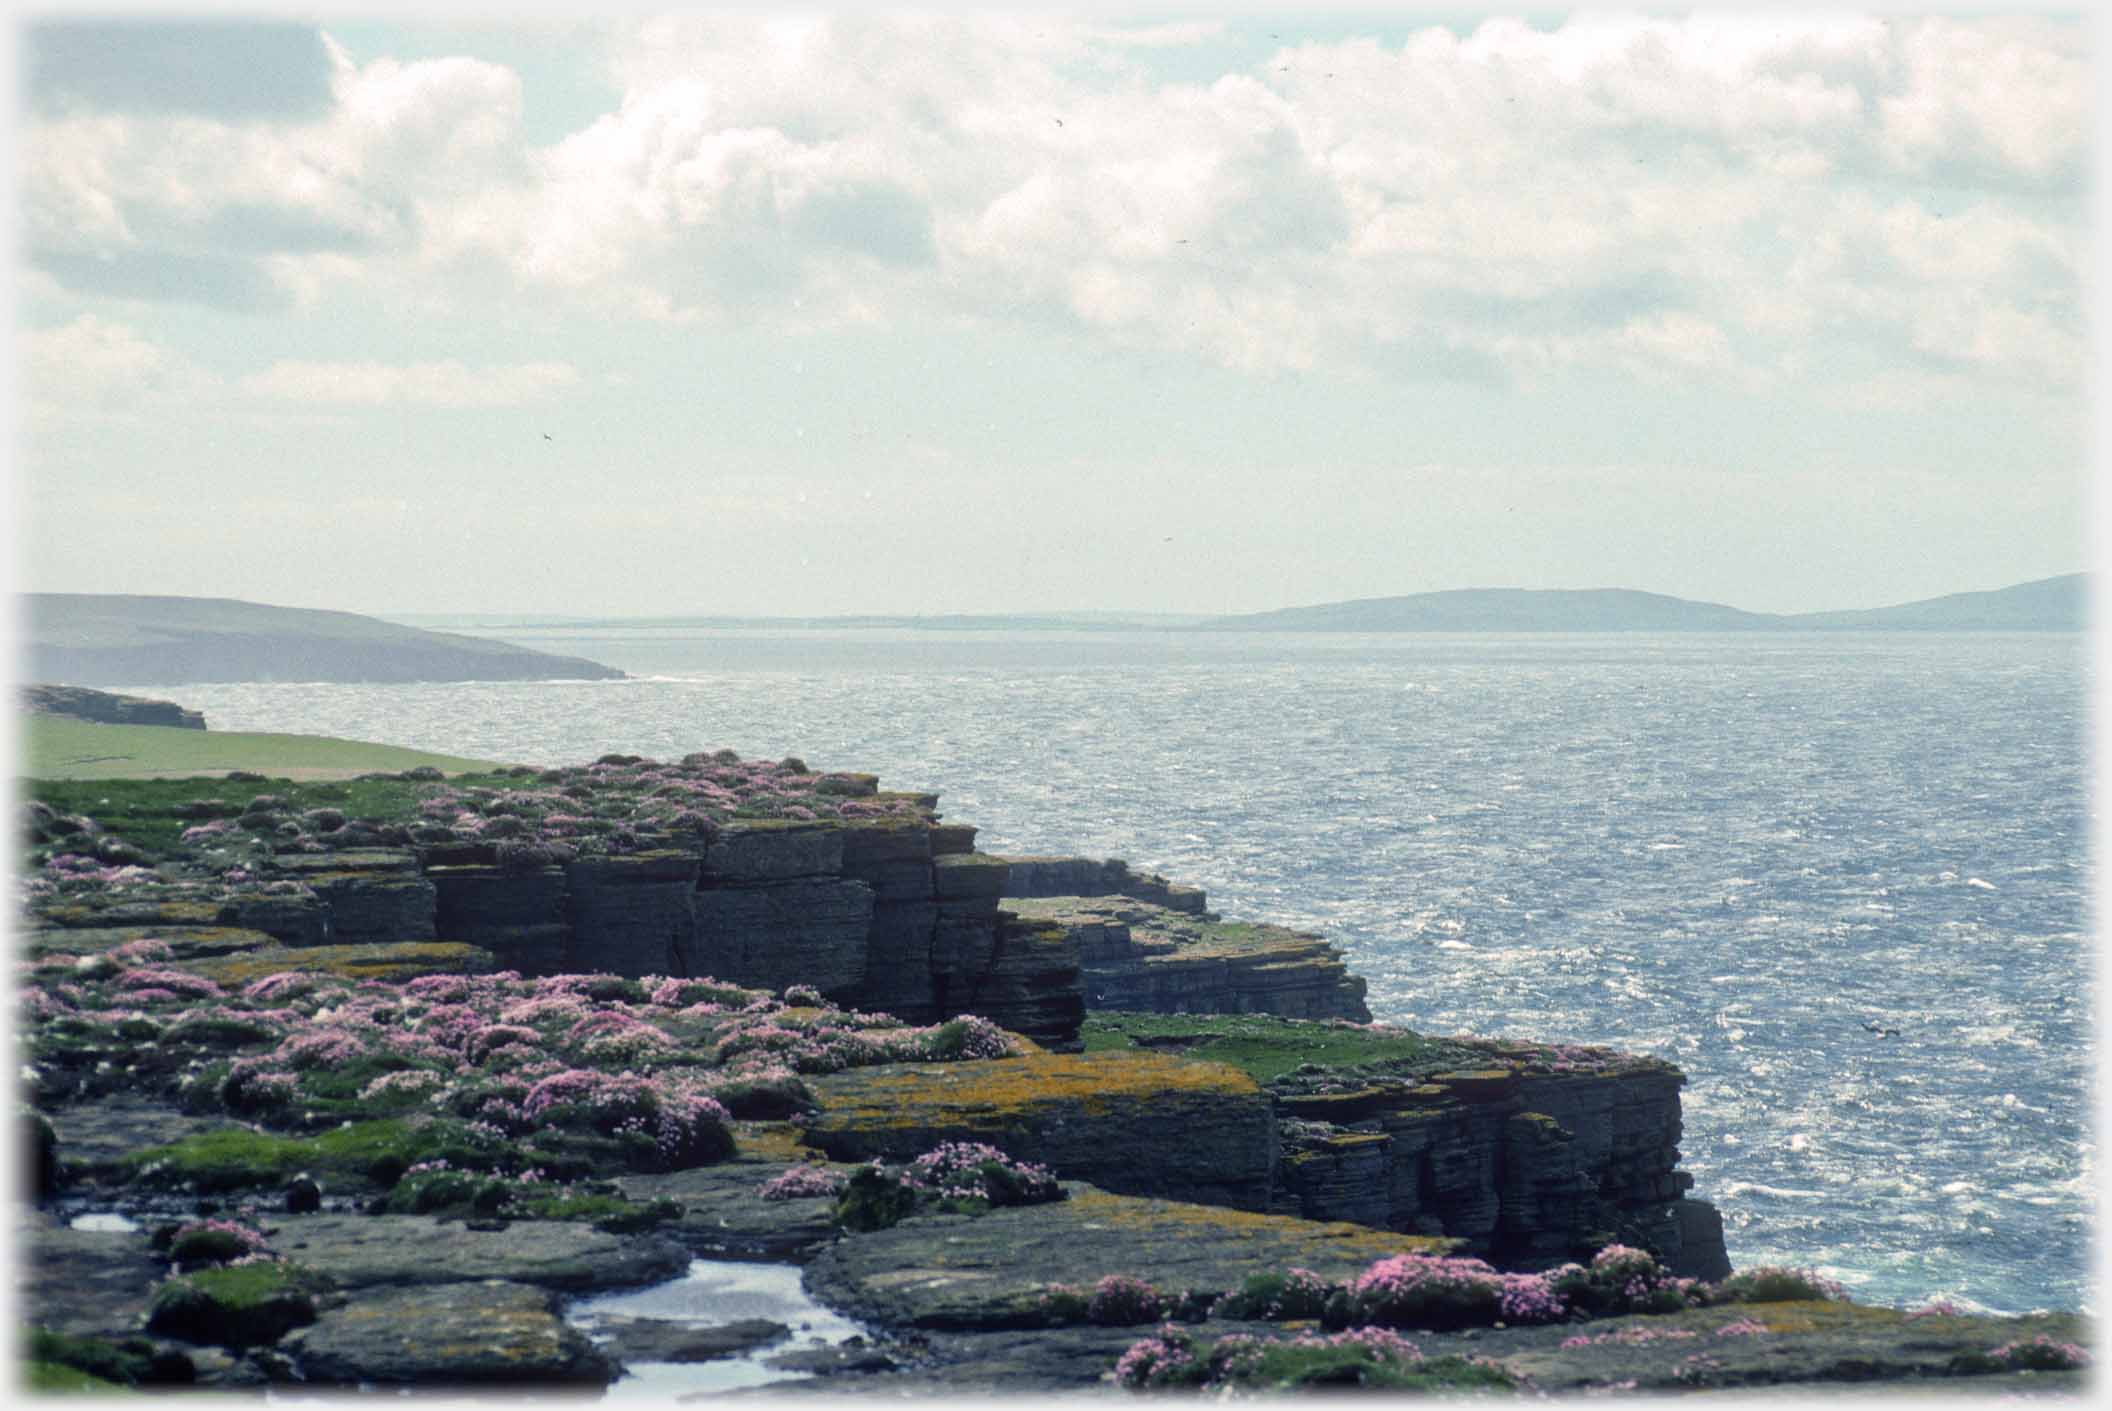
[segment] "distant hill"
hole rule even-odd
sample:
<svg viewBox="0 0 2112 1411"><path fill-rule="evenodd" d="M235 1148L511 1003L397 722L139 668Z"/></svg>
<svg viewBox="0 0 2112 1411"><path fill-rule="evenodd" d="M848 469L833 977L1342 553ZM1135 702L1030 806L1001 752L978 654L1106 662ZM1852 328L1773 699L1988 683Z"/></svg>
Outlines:
<svg viewBox="0 0 2112 1411"><path fill-rule="evenodd" d="M1879 609L1801 614L1787 619L1788 624L1800 629L1967 630L2082 630L2088 625L2089 575L2071 574L2022 584L2000 590L1955 594Z"/></svg>
<svg viewBox="0 0 2112 1411"><path fill-rule="evenodd" d="M587 633L605 629L784 630L840 630L903 629L933 631L1090 631L1173 630L1205 625L1213 620L1210 614L1135 613L1114 611L1080 611L1030 614L853 614L830 616L769 616L691 615L593 618L529 616L399 614L393 620L427 626L496 633L507 630L559 630Z"/></svg>
<svg viewBox="0 0 2112 1411"><path fill-rule="evenodd" d="M1392 632L1552 632L1810 630L2081 630L2087 623L2088 575L2073 574L1989 592L1962 593L1880 609L1797 614L1755 614L1728 606L1630 590L1558 590L1470 589L1350 601L1219 618L1202 625L1205 630Z"/></svg>
<svg viewBox="0 0 2112 1411"><path fill-rule="evenodd" d="M90 594L25 594L24 648L19 669L24 680L89 686L254 681L396 682L623 678L624 673L585 659L553 655L483 638L422 630L349 613L276 607L228 599Z"/></svg>
<svg viewBox="0 0 2112 1411"><path fill-rule="evenodd" d="M1583 590L1469 589L1350 601L1221 618L1206 624L1209 629L1259 631L1576 631L1726 631L1768 625L1766 617L1730 607L1637 591L1615 589Z"/></svg>

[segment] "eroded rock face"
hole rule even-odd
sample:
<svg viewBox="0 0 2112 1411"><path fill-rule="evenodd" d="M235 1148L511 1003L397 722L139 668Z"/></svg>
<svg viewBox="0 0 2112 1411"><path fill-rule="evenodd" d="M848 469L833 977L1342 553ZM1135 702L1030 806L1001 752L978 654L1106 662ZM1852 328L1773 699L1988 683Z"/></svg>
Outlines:
<svg viewBox="0 0 2112 1411"><path fill-rule="evenodd" d="M1611 1239L1652 1248L1679 1274L1716 1280L1731 1272L1714 1208L1685 1197L1694 1180L1678 1168L1682 1074L1668 1063L1620 1055L1574 1064L1536 1046L1465 1040L1486 1065L1430 1073L1292 1074L1271 1084L1288 1135L1277 1206L1312 1218L1341 1219L1459 1238L1468 1252L1508 1268L1550 1268Z"/></svg>
<svg viewBox="0 0 2112 1411"><path fill-rule="evenodd" d="M946 1141L987 1141L1019 1159L1047 1165L1059 1175L1133 1195L1169 1197L1256 1211L1267 1208L1276 1160L1275 1119L1267 1095L1244 1074L1224 1065L1185 1062L1152 1053L1107 1053L1074 1055L1044 1053L1004 1060L865 1068L809 1079L822 1110L801 1123L801 1139L836 1160L911 1159Z"/></svg>
<svg viewBox="0 0 2112 1411"><path fill-rule="evenodd" d="M1370 1020L1363 979L1350 973L1340 951L1318 936L1267 924L1227 923L1128 897L1057 896L1006 902L1020 916L1061 926L1077 945L1086 1006L1090 1009L1163 1013L1269 1013L1292 1018Z"/></svg>
<svg viewBox="0 0 2112 1411"><path fill-rule="evenodd" d="M1157 873L1139 873L1121 859L1098 860L1079 857L1013 856L1001 858L1011 870L1005 896L1011 899L1058 897L1127 897L1195 917L1207 917L1205 892L1200 888L1172 882Z"/></svg>
<svg viewBox="0 0 2112 1411"><path fill-rule="evenodd" d="M866 938L873 924L873 890L861 881L830 878L791 878L736 886L714 886L694 893L691 899L695 921L691 940L680 952L681 973L777 990L803 982L829 993L856 989L867 973ZM575 937L574 948L582 970L601 970L601 952L589 938Z"/></svg>
<svg viewBox="0 0 2112 1411"><path fill-rule="evenodd" d="M671 974L696 936L697 918L694 900L701 863L695 855L669 849L626 856L575 860L565 866L565 914L575 951L586 937L593 961L574 969L633 977Z"/></svg>

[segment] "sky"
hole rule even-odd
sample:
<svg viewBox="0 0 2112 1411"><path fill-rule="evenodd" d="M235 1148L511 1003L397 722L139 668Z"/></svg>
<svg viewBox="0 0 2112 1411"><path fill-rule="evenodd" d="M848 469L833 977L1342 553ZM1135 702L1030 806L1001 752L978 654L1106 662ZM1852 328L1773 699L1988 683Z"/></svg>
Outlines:
<svg viewBox="0 0 2112 1411"><path fill-rule="evenodd" d="M2095 190L2093 25L2063 11L1490 11L1300 7L994 14L902 11L467 12L343 7L319 25L283 12L16 16L14 488L17 590L210 595L379 614L1230 612L1458 588L1636 588L1775 613L1878 606L2083 570L2096 556L2088 262Z"/></svg>

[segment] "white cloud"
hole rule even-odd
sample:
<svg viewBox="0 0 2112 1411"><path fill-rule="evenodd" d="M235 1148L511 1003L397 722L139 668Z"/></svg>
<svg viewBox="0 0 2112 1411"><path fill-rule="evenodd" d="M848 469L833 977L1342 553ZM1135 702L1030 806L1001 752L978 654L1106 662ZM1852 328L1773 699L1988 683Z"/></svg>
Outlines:
<svg viewBox="0 0 2112 1411"><path fill-rule="evenodd" d="M224 283L237 290L268 284L289 295L313 290L299 266L312 260L328 273L368 273L388 257L435 258L448 244L453 206L474 201L492 185L520 180L519 81L505 68L464 58L401 64L385 59L360 67L332 43L334 107L315 120L243 122L199 116L80 115L34 124L24 132L23 230L29 252L85 291L149 298L216 301L196 277L203 261L248 267Z"/></svg>
<svg viewBox="0 0 2112 1411"><path fill-rule="evenodd" d="M216 381L210 374L173 355L127 325L86 313L65 324L21 333L18 342L29 405L36 415L46 417L71 413L123 413L157 396L196 395L211 390Z"/></svg>
<svg viewBox="0 0 2112 1411"><path fill-rule="evenodd" d="M1154 56L1216 34L1211 24L1130 29L1010 16L665 16L615 28L605 54L621 106L549 148L527 146L517 76L477 59L360 62L333 45L335 110L306 125L74 117L30 130L24 200L31 245L72 252L61 278L92 279L88 256L236 250L281 295L300 299L351 282L460 299L490 272L604 314L816 327L902 316L1063 323L1127 343L1184 349L1232 367L1263 369L1442 347L1465 368L1523 376L1596 362L1650 376L1757 378L1793 374L1810 337L1846 337L2015 382L2072 380L2078 354L2079 191L2089 79L2081 27L2038 18L1920 19L1776 14L1587 15L1548 30L1503 18L1463 35L1432 26L1391 47L1369 39L1291 44L1249 72L1202 84L1155 80ZM161 275L243 300L255 290L193 260Z"/></svg>
<svg viewBox="0 0 2112 1411"><path fill-rule="evenodd" d="M401 405L456 408L482 408L528 404L577 384L580 376L571 364L546 362L473 368L451 361L397 365L369 362L280 361L238 383L240 392L249 397L314 406L368 406Z"/></svg>

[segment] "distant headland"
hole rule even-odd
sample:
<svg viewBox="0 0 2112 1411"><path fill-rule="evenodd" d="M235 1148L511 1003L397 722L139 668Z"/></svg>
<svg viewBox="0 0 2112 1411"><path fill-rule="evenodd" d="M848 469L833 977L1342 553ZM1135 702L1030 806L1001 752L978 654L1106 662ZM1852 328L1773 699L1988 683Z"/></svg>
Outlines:
<svg viewBox="0 0 2112 1411"><path fill-rule="evenodd" d="M38 593L26 595L21 679L83 686L266 681L335 682L422 682L623 678L626 673L585 659L553 655L483 638L423 630L350 613L277 607L227 599L168 596Z"/></svg>
<svg viewBox="0 0 2112 1411"><path fill-rule="evenodd" d="M1234 615L1067 611L1023 614L960 613L805 616L669 615L626 617L507 615L406 615L402 620L494 633L514 629L696 629L1037 631L1529 632L1930 631L2080 631L2086 627L2090 577L2080 572L1989 591L1965 592L1875 609L1775 614L1627 589L1564 590L1466 589L1337 602Z"/></svg>

